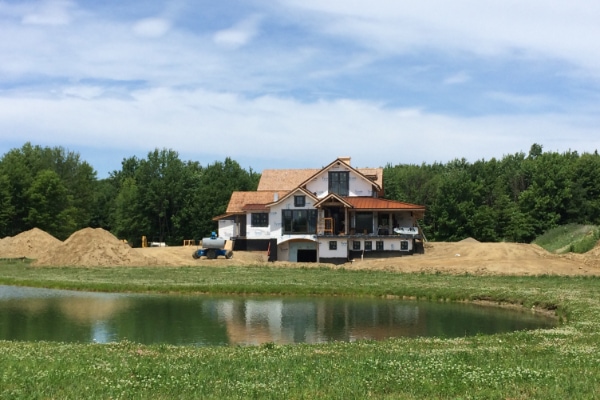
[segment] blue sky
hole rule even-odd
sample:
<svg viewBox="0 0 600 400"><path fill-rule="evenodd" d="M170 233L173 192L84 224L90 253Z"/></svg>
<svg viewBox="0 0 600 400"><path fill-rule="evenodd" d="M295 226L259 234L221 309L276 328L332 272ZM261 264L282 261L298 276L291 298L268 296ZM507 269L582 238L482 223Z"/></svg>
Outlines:
<svg viewBox="0 0 600 400"><path fill-rule="evenodd" d="M96 169L100 178L119 168L123 157L144 157L157 147L177 150L182 160L195 160L204 165L229 157L258 172L268 168L319 168L339 156L350 156L355 167L444 162L463 157L472 162L528 150L533 143L542 144L546 151L592 152L600 148L600 23L600 3L580 0L454 0L424 0L419 2L396 0L270 0L222 1L189 0L149 1L0 0L0 154L29 142L45 146L61 146L78 153Z"/></svg>

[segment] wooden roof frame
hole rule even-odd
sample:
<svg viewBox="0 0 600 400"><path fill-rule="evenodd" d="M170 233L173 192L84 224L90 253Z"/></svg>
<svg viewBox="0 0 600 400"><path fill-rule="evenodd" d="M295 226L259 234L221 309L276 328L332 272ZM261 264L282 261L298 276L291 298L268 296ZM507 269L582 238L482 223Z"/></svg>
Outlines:
<svg viewBox="0 0 600 400"><path fill-rule="evenodd" d="M340 196L335 193L330 193L316 203L314 205L315 208L320 208L325 205L326 202L333 199L337 200L340 203L346 208L354 208L351 204L344 200L344 197Z"/></svg>

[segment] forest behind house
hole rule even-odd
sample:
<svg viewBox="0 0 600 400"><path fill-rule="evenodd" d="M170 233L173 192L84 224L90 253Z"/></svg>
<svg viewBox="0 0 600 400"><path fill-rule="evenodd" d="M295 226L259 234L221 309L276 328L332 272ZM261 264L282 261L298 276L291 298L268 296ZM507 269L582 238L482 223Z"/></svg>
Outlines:
<svg viewBox="0 0 600 400"><path fill-rule="evenodd" d="M170 149L156 149L148 153L146 158L131 157L122 160L121 169L113 172L105 179L98 179L95 169L75 152L61 147L44 147L27 143L21 147L10 150L0 158L0 237L13 236L33 228L39 228L62 240L84 227L103 228L136 246L140 245L142 235L153 241L163 241L169 244L181 244L184 239L200 239L218 228L212 218L225 212L232 191L256 191L261 173L243 168L230 157L203 166L198 161L181 160L177 152ZM401 160L391 160L384 167L385 198L424 205L427 209L424 220L419 222L428 241L458 241L469 237L486 242L529 242L550 229L567 224L600 224L600 156L597 151L590 153L544 151L542 145L533 144L528 153L520 152L486 160L471 161L456 159L449 162L417 165L403 164Z"/></svg>

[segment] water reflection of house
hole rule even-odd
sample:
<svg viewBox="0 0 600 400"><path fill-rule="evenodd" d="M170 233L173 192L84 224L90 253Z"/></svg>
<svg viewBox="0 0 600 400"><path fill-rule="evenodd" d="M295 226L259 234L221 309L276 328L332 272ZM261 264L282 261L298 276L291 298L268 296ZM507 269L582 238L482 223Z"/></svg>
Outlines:
<svg viewBox="0 0 600 400"><path fill-rule="evenodd" d="M269 261L318 262L341 263L357 257L403 255L424 252L423 237L418 222L425 214L425 206L384 199L383 168L353 168L348 157L340 157L321 169L264 170L256 192L233 192L225 214L213 218L219 223L219 237L235 240L234 250L260 250L269 251Z"/></svg>
<svg viewBox="0 0 600 400"><path fill-rule="evenodd" d="M298 343L318 343L338 340L349 341L364 339L378 340L397 336L416 336L424 334L426 330L426 324L416 305L393 304L388 306L374 305L354 305L346 303L321 301L258 300L247 299L222 301L216 306L218 317L227 326L227 334L231 344L254 345L269 342L281 344Z"/></svg>

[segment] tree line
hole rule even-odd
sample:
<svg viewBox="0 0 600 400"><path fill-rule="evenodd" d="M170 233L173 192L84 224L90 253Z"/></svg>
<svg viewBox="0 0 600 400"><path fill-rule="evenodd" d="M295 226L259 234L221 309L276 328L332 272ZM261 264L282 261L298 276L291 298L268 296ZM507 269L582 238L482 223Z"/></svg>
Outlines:
<svg viewBox="0 0 600 400"><path fill-rule="evenodd" d="M533 143L528 154L522 152L504 156L500 159L482 160L471 163L462 158L443 164L439 163L416 165L387 165L384 169L384 183L386 197L426 205L427 209L422 226L429 240L446 241L455 241L470 237L489 242L507 241L514 242L530 242L551 228L570 223L600 225L600 157L597 152L580 154L574 151L559 152L544 152L541 145Z"/></svg>
<svg viewBox="0 0 600 400"><path fill-rule="evenodd" d="M170 244L180 244L185 239L201 239L218 227L212 218L225 212L232 191L255 191L261 174L246 169L230 158L204 166L195 161L182 161L176 151L156 148L143 159L132 157L122 160L121 169L113 172L105 179L98 179L96 171L76 153L60 147L43 147L27 143L20 148L10 150L0 158L0 237L11 236L36 227L62 240L77 230L87 227L101 227L139 247L143 234L150 241L164 241ZM424 220L420 222L428 240L453 241L471 237L484 241L529 242L552 227L569 223L600 224L600 157L597 152L580 154L571 150L565 153L545 152L540 144L534 144L529 151L470 163L463 158L444 163L414 165L404 164L387 164L384 168L385 197L427 206Z"/></svg>
<svg viewBox="0 0 600 400"><path fill-rule="evenodd" d="M169 149L154 149L143 159L132 157L122 160L121 169L113 172L105 179L98 179L96 171L76 153L60 147L43 147L26 143L22 148L10 150L0 158L0 237L11 236L36 227L45 231L62 240L74 232L85 227L104 228L119 238L127 240L135 246L141 245L141 236L147 236L148 241L162 241L172 244L180 244L185 239L201 239L217 228L212 218L225 212L232 191L256 190L261 175L251 170L247 171L230 158L203 166L198 162L181 160L177 152Z"/></svg>

